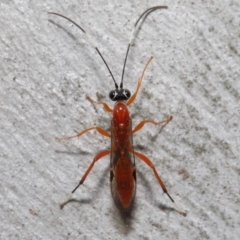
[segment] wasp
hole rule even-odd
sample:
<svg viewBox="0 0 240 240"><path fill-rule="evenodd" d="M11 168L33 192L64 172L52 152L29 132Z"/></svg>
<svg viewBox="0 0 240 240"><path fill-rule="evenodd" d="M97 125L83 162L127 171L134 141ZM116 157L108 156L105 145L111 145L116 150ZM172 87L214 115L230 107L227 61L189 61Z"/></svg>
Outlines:
<svg viewBox="0 0 240 240"><path fill-rule="evenodd" d="M80 29L84 33L99 55L107 68L115 85L115 89L110 91L109 96L110 99L115 102L113 109L106 103L96 101L89 97L86 98L92 103L101 105L108 112L112 114L111 125L111 131L110 133L98 126L93 126L82 131L73 136L58 138L58 140L67 140L72 138L79 137L92 130L95 130L102 135L111 139L111 149L100 151L95 157L75 188L72 191L69 197L60 206L62 209L71 199L72 195L84 182L97 161L110 154L110 179L112 196L116 206L122 212L128 213L132 209L136 191L136 171L135 156L147 164L152 170L163 191L175 205L175 210L186 217L186 213L179 208L168 192L152 161L148 157L141 153L134 150L133 143L133 135L141 129L147 122L156 125L167 124L174 118L171 116L164 120L159 122L152 120L142 120L134 129L132 126L132 121L128 107L130 105L134 102L139 90L146 70L153 57L148 60L137 83L136 91L131 96L131 92L127 89L123 87L123 82L126 63L130 48L136 31L140 21L145 19L150 13L158 9L167 9L167 6L155 6L148 9L142 13L135 23L133 30L130 37L124 61L120 85L118 85L105 59L92 39L82 27L71 19L61 14L53 12L49 12L49 13L63 18L69 21Z"/></svg>

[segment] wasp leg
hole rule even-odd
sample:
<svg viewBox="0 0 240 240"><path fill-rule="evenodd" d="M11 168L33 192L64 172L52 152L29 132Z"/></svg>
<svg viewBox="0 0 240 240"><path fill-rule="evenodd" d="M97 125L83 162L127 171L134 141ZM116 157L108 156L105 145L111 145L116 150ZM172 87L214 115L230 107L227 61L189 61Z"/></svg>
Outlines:
<svg viewBox="0 0 240 240"><path fill-rule="evenodd" d="M141 85L145 72L148 66L153 58L152 56L148 61L144 68L144 69L141 76L138 81L136 91L134 93L127 102L126 105L128 106L133 102L134 102L135 99L137 95Z"/></svg>
<svg viewBox="0 0 240 240"><path fill-rule="evenodd" d="M79 137L85 133L89 131L94 129L98 131L101 135L108 137L111 137L111 135L103 129L100 127L96 126L94 127L88 128L82 131L75 135L71 136L64 137L60 138L55 138L59 141L67 140L72 138Z"/></svg>
<svg viewBox="0 0 240 240"><path fill-rule="evenodd" d="M142 154L138 152L134 151L133 150L134 155L138 156L137 157L143 161L153 170L154 174L163 190L166 195L167 193L167 195L174 204L175 206L175 210L182 215L185 216L187 215L184 211L179 208L173 199L168 192L161 178L157 172L154 165L153 164L149 158Z"/></svg>
<svg viewBox="0 0 240 240"><path fill-rule="evenodd" d="M170 117L160 122L156 122L152 120L144 120L139 123L134 129L132 132L133 134L138 131L143 127L145 123L152 123L156 125L164 123L166 124L172 120L173 118L171 115Z"/></svg>
<svg viewBox="0 0 240 240"><path fill-rule="evenodd" d="M83 176L80 180L78 184L73 190L67 199L61 204L60 205L61 210L71 199L72 195L77 189L81 184L83 184L88 175L92 169L95 163L96 162L103 157L107 155L112 151L109 150L106 150L99 152L94 158L92 162Z"/></svg>
<svg viewBox="0 0 240 240"><path fill-rule="evenodd" d="M104 106L102 107L106 110L105 111L109 112L113 112L113 110L108 106L109 105L104 102L99 102L92 99L88 96L87 95L87 100L88 100L92 103L100 104Z"/></svg>

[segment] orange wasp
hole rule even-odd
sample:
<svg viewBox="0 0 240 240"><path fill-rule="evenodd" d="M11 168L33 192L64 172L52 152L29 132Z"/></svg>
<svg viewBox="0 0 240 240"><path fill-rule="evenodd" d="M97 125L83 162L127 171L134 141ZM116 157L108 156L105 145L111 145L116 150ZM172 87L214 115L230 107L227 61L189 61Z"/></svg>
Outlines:
<svg viewBox="0 0 240 240"><path fill-rule="evenodd" d="M110 91L109 96L111 100L116 102L113 109L108 106L105 102L97 102L88 97L87 98L90 102L102 105L107 112L112 113L111 126L111 133L109 133L100 127L96 126L88 128L80 132L76 135L62 138L58 138L58 140L65 140L78 137L91 130L96 130L103 136L111 138L111 149L102 151L97 154L76 187L73 190L67 200L63 202L60 206L62 209L70 200L72 195L80 185L82 185L96 162L100 159L109 154L111 154L110 163L110 174L111 190L114 201L118 209L123 212L128 213L131 209L133 204L136 191L136 175L135 156L144 162L153 170L154 174L163 190L175 205L175 210L185 216L186 214L175 203L173 199L169 194L162 180L150 159L143 154L134 150L132 137L134 133L138 132L146 123L151 123L157 125L165 123L166 124L172 120L172 116L160 122L158 122L151 120L143 120L132 130L132 120L128 108L129 105L134 102L142 82L144 74L148 66L152 59L152 57L149 59L138 81L136 90L132 96L129 90L123 88L123 79L128 55L138 23L146 18L148 14L158 9L166 9L166 6L155 6L144 11L135 23L128 45L123 67L121 82L119 86L116 82L114 77L107 63L91 38L82 27L67 17L57 13L49 12L51 14L59 16L66 19L75 25L85 34L105 64L112 78L115 85L115 90Z"/></svg>

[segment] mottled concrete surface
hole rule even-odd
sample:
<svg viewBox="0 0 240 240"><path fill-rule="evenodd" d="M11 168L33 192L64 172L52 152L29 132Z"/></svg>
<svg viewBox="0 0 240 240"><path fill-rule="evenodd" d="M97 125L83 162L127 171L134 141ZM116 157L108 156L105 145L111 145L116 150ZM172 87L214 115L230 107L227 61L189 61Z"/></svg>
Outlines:
<svg viewBox="0 0 240 240"><path fill-rule="evenodd" d="M0 239L7 239L182 239L239 239L240 233L239 194L240 172L239 155L240 145L239 116L240 84L239 80L240 64L240 4L236 1L180 1L136 1L75 1L17 1L1 0L0 5L0 75L0 106L1 128L0 157ZM107 94L113 87L112 81L100 58L79 30L70 23L56 16L48 16L47 11L53 11L64 14L82 25L94 39L113 72L116 79L120 81L123 62L130 33L137 18L145 9L156 5L168 5L168 10L158 10L147 17L137 33L128 59L124 85L133 92L138 78L150 56L155 57L147 71L137 99L130 107L134 126L143 119L161 120L173 114L173 121L163 128L149 124L134 136L135 148L145 154L152 160L172 196L188 214L185 218L172 210L173 206L158 184L151 170L137 158L137 191L134 208L127 227L113 203L109 187L109 157L105 158L97 163L82 187L73 196L80 202L71 202L61 211L58 206L75 186L97 152L110 146L110 141L95 132L89 133L79 139L62 142L56 142L55 137L71 135L85 128L97 125L109 130L111 116L100 107L86 100L87 95L112 105Z"/></svg>

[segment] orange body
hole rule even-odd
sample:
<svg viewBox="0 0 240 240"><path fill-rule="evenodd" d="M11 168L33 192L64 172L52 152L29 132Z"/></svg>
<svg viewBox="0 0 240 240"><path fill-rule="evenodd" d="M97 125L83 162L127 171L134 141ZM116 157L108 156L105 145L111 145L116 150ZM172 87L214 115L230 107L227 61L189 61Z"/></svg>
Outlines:
<svg viewBox="0 0 240 240"><path fill-rule="evenodd" d="M111 123L111 135L112 139L111 146L111 160L110 164L111 168L110 178L111 184L111 190L114 201L117 207L122 211L129 211L132 205L135 196L136 182L136 177L135 162L134 155L130 152L132 148L132 123L127 106L124 102L120 101L115 104L113 111L113 117Z"/></svg>
<svg viewBox="0 0 240 240"><path fill-rule="evenodd" d="M132 96L131 93L128 89L123 88L123 80L127 58L134 34L137 26L140 20L145 18L150 13L158 9L166 9L166 6L155 6L144 11L140 16L136 22L129 42L125 58L120 85L117 84L111 71L101 53L91 40L93 47L94 47L106 66L110 74L115 85L115 90L110 90L109 97L111 100L116 102L113 109L104 102L97 102L88 97L87 98L90 102L102 105L107 112L112 113L111 128L111 134L99 126L94 126L81 131L73 136L58 138L58 140L65 140L77 137L79 137L89 131L95 130L102 135L111 139L111 149L103 150L97 154L93 159L87 170L81 178L78 184L72 191L68 199L59 206L63 208L71 199L72 194L77 190L79 186L83 184L88 175L91 171L95 163L106 155L111 154L110 167L111 167L110 172L111 190L114 201L117 207L123 212L129 212L133 204L136 191L136 179L135 156L137 157L149 166L152 170L163 191L175 205L175 210L186 217L186 213L177 207L173 199L169 194L161 178L157 172L154 165L150 159L143 154L133 150L132 135L140 130L147 122L155 125L166 124L172 120L172 116L171 116L164 120L159 122L152 120L143 120L132 130L132 121L127 106L134 102L142 82L144 74L148 66L152 59L152 57L149 59L137 83L137 87ZM57 15L69 21L79 28L90 40L90 38L84 29L79 25L67 17L58 13L50 12L49 14Z"/></svg>

